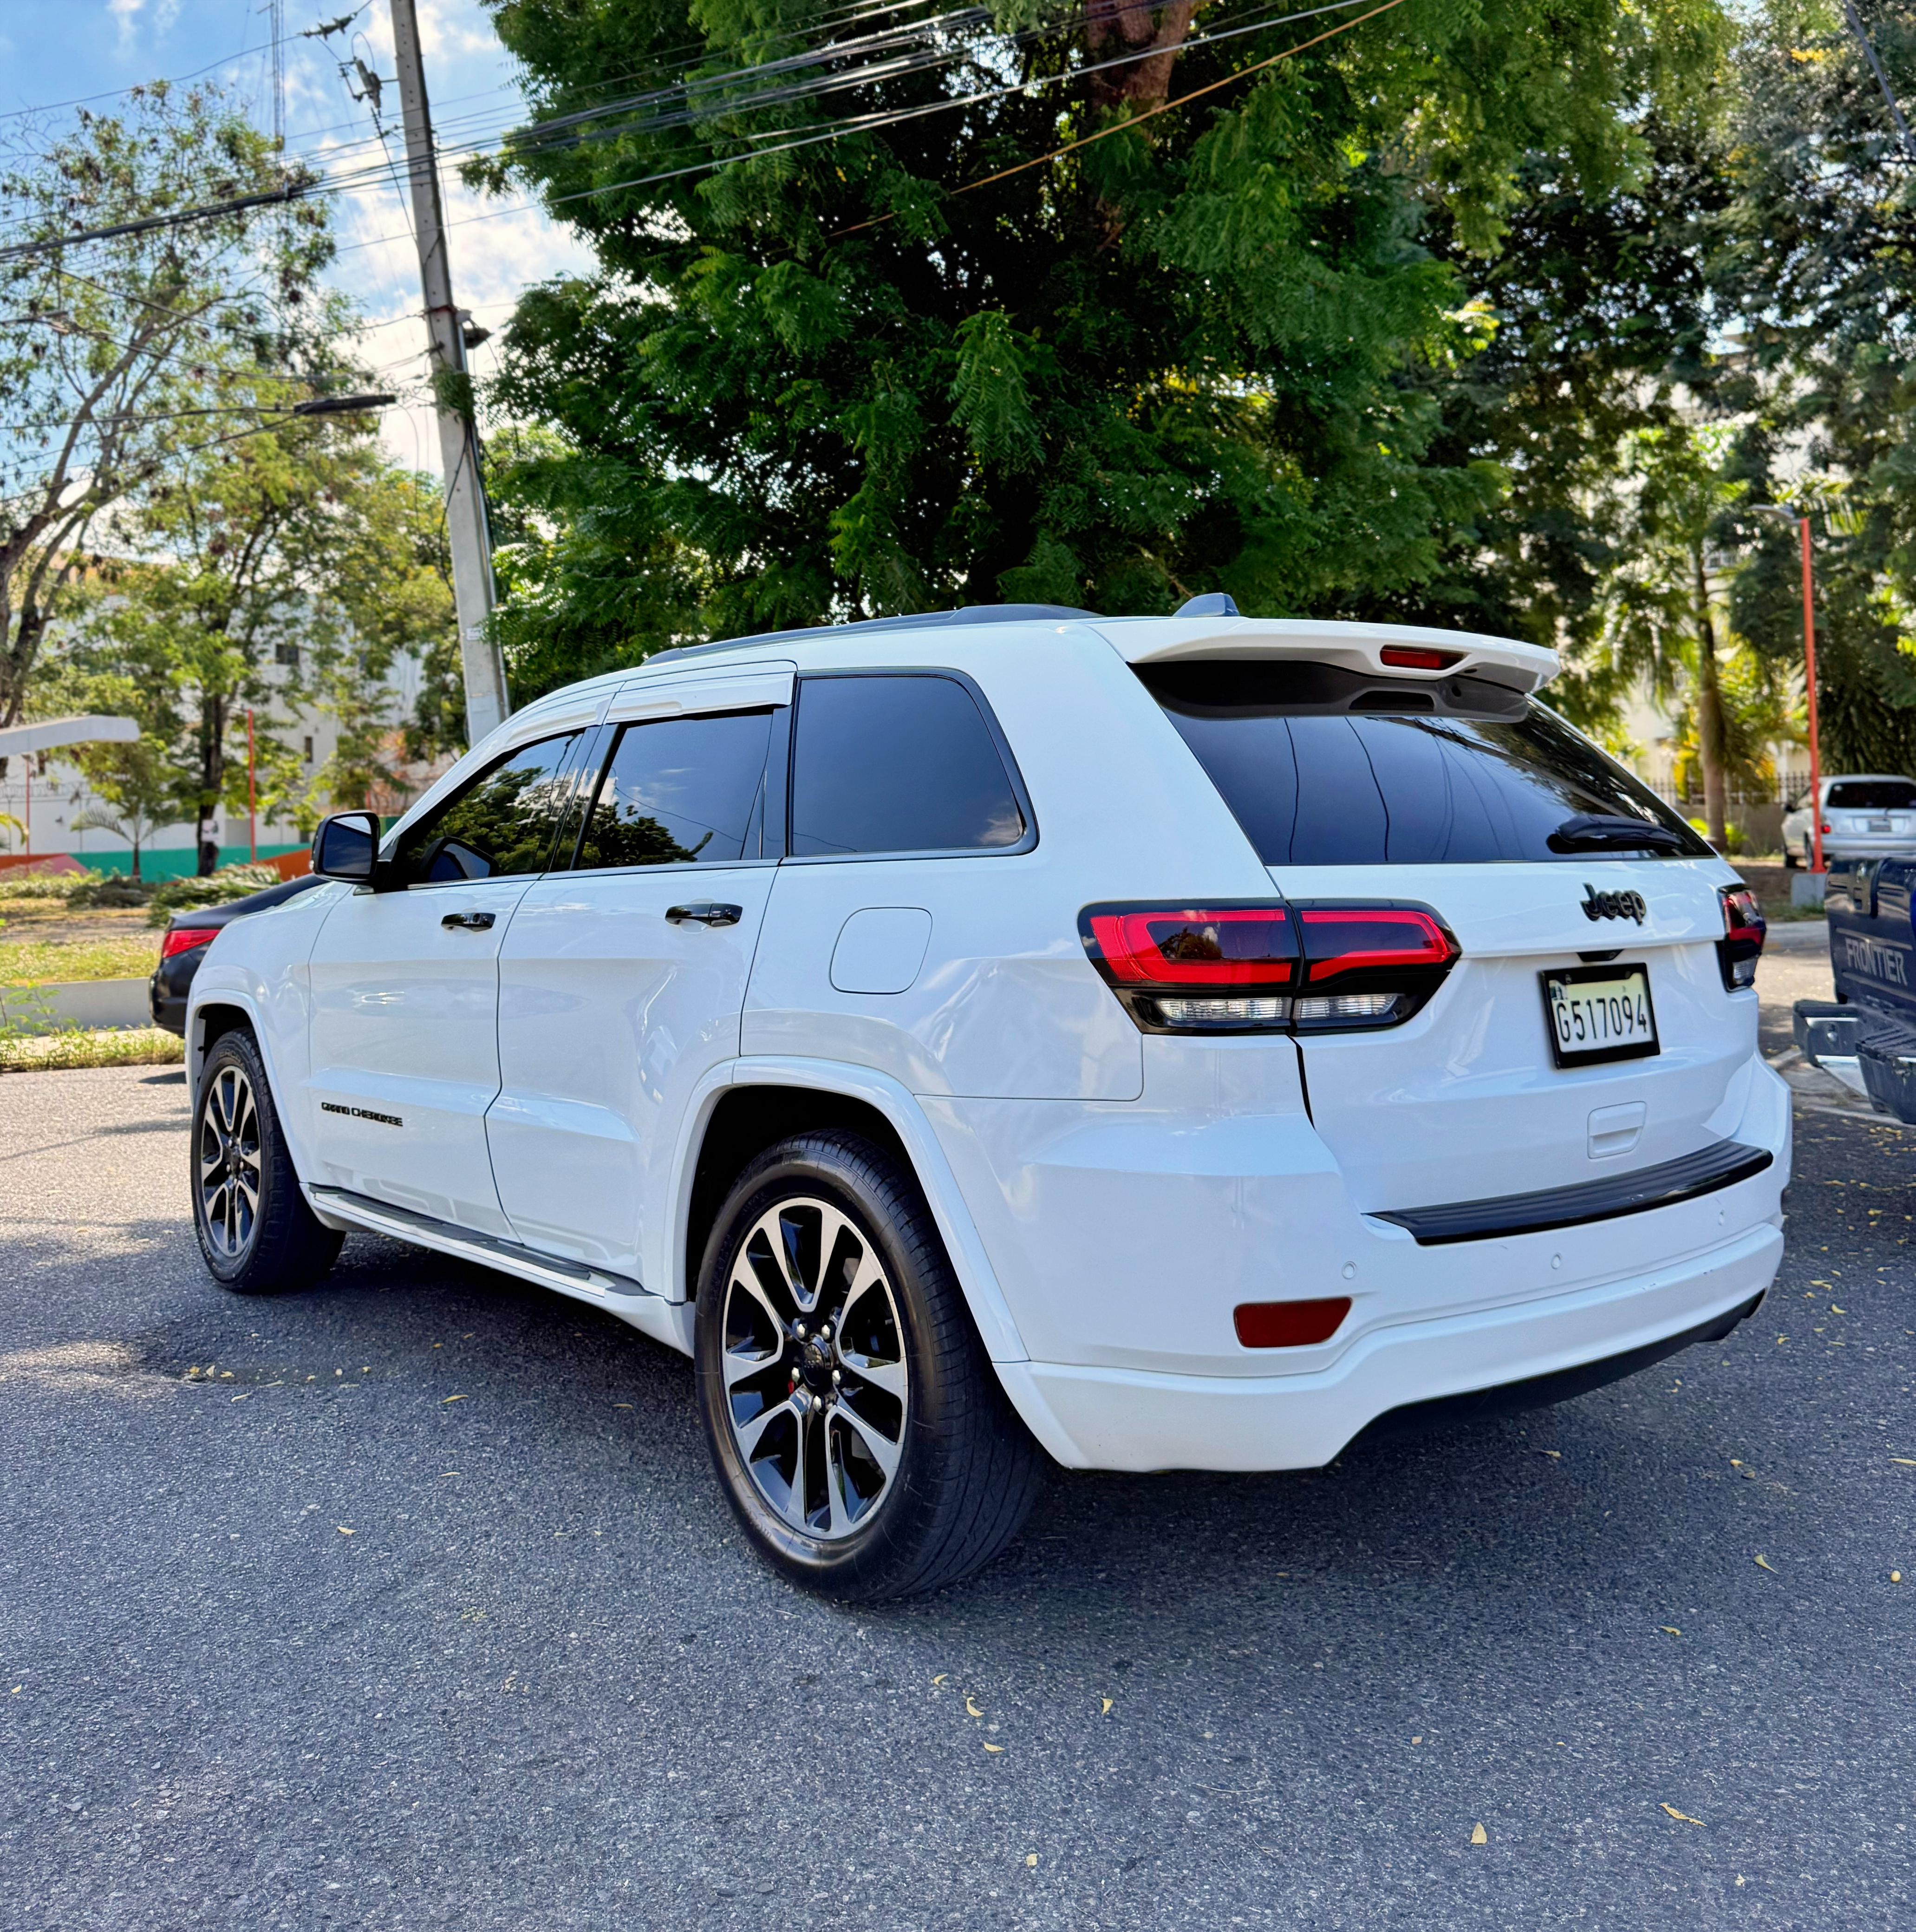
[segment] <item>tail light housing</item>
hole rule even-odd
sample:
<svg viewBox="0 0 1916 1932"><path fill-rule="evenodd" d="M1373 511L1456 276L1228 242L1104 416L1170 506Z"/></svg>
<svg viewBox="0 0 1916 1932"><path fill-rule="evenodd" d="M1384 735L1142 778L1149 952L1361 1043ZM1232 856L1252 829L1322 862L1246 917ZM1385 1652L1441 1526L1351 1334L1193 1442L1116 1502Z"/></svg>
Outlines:
<svg viewBox="0 0 1916 1932"><path fill-rule="evenodd" d="M1403 1023L1428 1000L1459 955L1456 940L1429 908L1393 903L1226 902L1194 905L1110 904L1088 907L1080 916L1080 933L1088 957L1143 1031L1171 1034L1313 1032L1384 1028Z"/></svg>
<svg viewBox="0 0 1916 1932"><path fill-rule="evenodd" d="M1719 888L1726 936L1717 944L1724 986L1732 992L1753 987L1756 971L1767 934L1767 922L1754 893L1745 886Z"/></svg>
<svg viewBox="0 0 1916 1932"><path fill-rule="evenodd" d="M162 936L160 952L163 961L209 944L221 928L216 927L182 927L168 929Z"/></svg>

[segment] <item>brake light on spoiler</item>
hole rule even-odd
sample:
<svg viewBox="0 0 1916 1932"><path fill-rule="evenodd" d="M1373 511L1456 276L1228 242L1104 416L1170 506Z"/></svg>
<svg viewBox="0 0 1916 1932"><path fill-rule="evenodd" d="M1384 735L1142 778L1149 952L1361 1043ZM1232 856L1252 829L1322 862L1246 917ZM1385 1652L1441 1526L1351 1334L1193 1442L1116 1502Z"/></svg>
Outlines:
<svg viewBox="0 0 1916 1932"><path fill-rule="evenodd" d="M1406 903L1229 902L1198 905L1108 904L1086 908L1078 923L1087 956L1141 1030L1149 1033L1313 1032L1379 1028L1402 1024L1428 1001L1460 954L1456 939L1430 908Z"/></svg>

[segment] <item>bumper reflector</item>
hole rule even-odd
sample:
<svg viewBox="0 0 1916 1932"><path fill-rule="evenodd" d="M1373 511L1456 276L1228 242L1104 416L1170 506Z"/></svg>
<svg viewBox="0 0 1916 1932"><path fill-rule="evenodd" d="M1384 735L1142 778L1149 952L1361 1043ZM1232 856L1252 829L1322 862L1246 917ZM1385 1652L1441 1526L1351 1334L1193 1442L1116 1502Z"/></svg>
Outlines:
<svg viewBox="0 0 1916 1932"><path fill-rule="evenodd" d="M1265 1348L1311 1346L1327 1340L1339 1328L1352 1305L1349 1297L1310 1300L1243 1304L1234 1308L1234 1316L1237 1340L1246 1348Z"/></svg>

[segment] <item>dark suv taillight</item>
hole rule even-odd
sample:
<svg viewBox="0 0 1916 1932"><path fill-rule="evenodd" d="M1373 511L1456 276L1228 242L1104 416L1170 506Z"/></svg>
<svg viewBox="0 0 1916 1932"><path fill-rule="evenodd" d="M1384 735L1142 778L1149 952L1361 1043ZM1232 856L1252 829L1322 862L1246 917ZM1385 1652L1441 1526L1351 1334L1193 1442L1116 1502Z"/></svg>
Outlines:
<svg viewBox="0 0 1916 1932"><path fill-rule="evenodd" d="M1767 922L1754 893L1747 886L1719 888L1726 937L1717 943L1724 986L1730 991L1747 989L1753 986L1756 968L1767 934Z"/></svg>
<svg viewBox="0 0 1916 1932"><path fill-rule="evenodd" d="M1120 904L1088 907L1080 916L1080 932L1089 957L1143 1031L1156 1033L1319 1031L1393 1026L1410 1018L1431 995L1459 953L1456 941L1428 908L1397 905L1231 902L1187 908Z"/></svg>

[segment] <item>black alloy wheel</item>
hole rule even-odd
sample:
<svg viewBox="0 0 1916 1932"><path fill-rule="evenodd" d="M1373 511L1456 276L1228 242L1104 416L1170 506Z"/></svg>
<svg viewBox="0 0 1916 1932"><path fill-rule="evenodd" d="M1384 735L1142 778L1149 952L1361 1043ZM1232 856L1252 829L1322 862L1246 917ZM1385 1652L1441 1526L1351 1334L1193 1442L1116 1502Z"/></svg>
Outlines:
<svg viewBox="0 0 1916 1932"><path fill-rule="evenodd" d="M959 1581L998 1553L1018 1532L1041 1485L1044 1459L1006 1400L982 1348L916 1180L883 1150L861 1136L837 1130L798 1136L765 1152L745 1170L717 1220L701 1274L695 1331L700 1397L711 1450L728 1496L757 1547L786 1574L829 1594L862 1600L902 1595Z"/></svg>
<svg viewBox="0 0 1916 1932"><path fill-rule="evenodd" d="M216 1280L237 1292L259 1293L305 1286L325 1274L337 1258L343 1236L319 1222L301 1192L256 1044L248 1034L236 1030L221 1036L208 1053L200 1073L191 1137L191 1176L194 1224L203 1259Z"/></svg>

